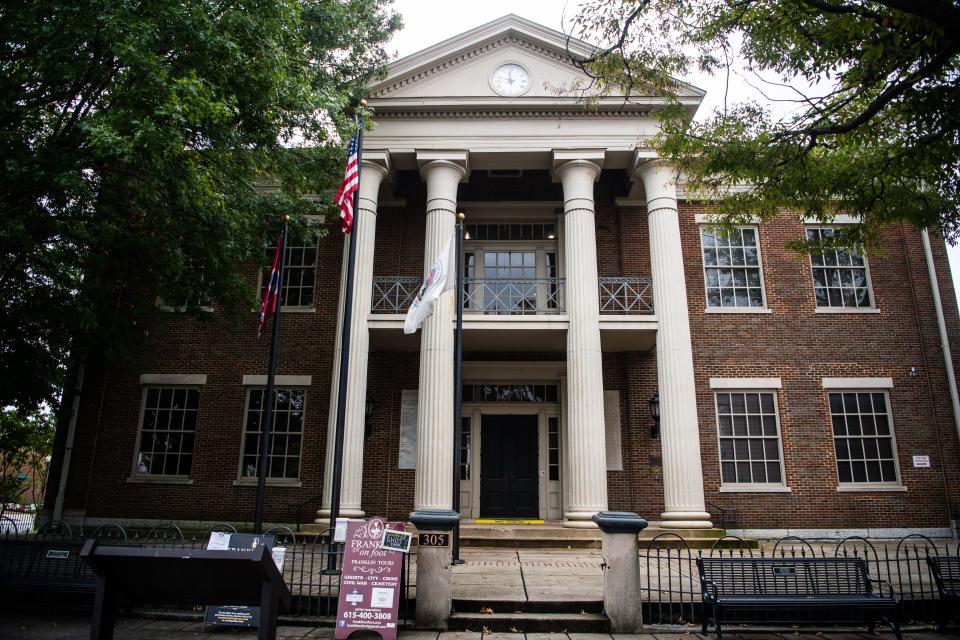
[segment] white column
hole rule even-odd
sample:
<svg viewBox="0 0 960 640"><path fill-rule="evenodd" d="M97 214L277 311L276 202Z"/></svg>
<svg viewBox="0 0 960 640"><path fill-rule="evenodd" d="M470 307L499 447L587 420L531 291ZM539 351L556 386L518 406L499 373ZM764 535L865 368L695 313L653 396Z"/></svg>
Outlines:
<svg viewBox="0 0 960 640"><path fill-rule="evenodd" d="M344 428L343 461L341 483L340 517L364 517L361 505L367 376L369 353L368 318L371 304L374 254L379 188L389 171L388 156L384 153L367 153L362 161L357 213L357 255L355 263L354 285ZM332 383L322 503L316 523L326 523L329 517L332 497L332 486L340 360L340 341L343 319L343 291L345 287L349 236L346 237L341 282L340 312L338 316Z"/></svg>
<svg viewBox="0 0 960 640"><path fill-rule="evenodd" d="M637 167L636 172L642 180L646 195L655 311L658 320L656 354L657 360L665 511L661 516L661 526L669 528L711 528L710 516L705 511L692 351L675 183L676 170L661 161L647 161Z"/></svg>
<svg viewBox="0 0 960 640"><path fill-rule="evenodd" d="M454 292L446 292L437 301L432 315L426 319L421 329L417 424L417 464L415 480L414 511L452 508L454 389ZM426 229L424 251L424 272L428 270L454 232L458 184L466 175L466 153L449 159L418 153L421 174L426 183Z"/></svg>
<svg viewBox="0 0 960 640"><path fill-rule="evenodd" d="M554 176L562 182L564 203L564 250L566 273L565 299L569 322L567 337L567 401L568 405L565 446L567 503L564 527L596 527L591 519L594 514L607 508L606 452L603 403L602 362L599 323L598 278L593 188L602 167L596 162L584 159L565 160L554 169Z"/></svg>

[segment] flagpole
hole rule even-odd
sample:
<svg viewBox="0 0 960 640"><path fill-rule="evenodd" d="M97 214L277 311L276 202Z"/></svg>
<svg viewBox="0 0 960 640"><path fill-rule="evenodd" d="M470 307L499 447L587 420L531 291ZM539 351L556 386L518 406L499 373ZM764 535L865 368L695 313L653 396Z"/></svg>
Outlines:
<svg viewBox="0 0 960 640"><path fill-rule="evenodd" d="M267 382L266 396L263 412L261 416L261 430L257 479L257 487L254 526L255 533L262 533L264 505L265 483L268 468L268 459L270 440L274 418L274 392L277 363L277 355L280 327L280 318L282 306L283 279L286 247L287 243L289 216L285 216L285 220L279 256L278 280L276 298L276 309L274 313Z"/></svg>
<svg viewBox="0 0 960 640"><path fill-rule="evenodd" d="M341 353L339 373L334 449L329 526L330 541L327 572L336 572L336 554L332 552L334 548L333 541L340 509L346 400L347 384L354 289L354 275L356 258L358 229L360 220L359 201L359 188L353 195L353 220L350 232L349 251L344 299L344 310L341 339ZM360 184L362 163L363 125L355 114L355 123L358 127L357 154L357 183ZM360 108L366 107L366 100L360 100Z"/></svg>
<svg viewBox="0 0 960 640"><path fill-rule="evenodd" d="M452 511L459 513L460 509L460 483L462 424L462 332L464 265L464 213L460 212L457 216L456 233L456 283L455 287L456 307L454 393L454 402L455 414L454 421L454 450ZM460 540L460 525L458 520L453 532L452 559L453 564L463 564L459 556Z"/></svg>

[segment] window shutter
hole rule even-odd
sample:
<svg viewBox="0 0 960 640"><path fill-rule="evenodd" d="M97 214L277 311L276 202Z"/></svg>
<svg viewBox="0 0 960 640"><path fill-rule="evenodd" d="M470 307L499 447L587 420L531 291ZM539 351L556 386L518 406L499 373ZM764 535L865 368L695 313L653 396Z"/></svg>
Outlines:
<svg viewBox="0 0 960 640"><path fill-rule="evenodd" d="M608 471L619 471L623 469L622 462L621 439L620 391L604 391L604 414L606 442L606 467Z"/></svg>
<svg viewBox="0 0 960 640"><path fill-rule="evenodd" d="M402 390L401 397L400 430L398 469L415 469L417 453L417 422L418 390Z"/></svg>

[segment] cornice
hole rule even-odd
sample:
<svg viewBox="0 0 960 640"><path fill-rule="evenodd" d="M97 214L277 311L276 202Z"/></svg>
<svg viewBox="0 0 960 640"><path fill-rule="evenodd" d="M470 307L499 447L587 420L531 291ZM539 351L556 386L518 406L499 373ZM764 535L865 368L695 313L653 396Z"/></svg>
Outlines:
<svg viewBox="0 0 960 640"><path fill-rule="evenodd" d="M554 118L617 119L645 117L650 115L650 109L631 111L604 111L582 110L547 109L473 109L465 110L377 111L376 116L377 120L436 119L521 118Z"/></svg>

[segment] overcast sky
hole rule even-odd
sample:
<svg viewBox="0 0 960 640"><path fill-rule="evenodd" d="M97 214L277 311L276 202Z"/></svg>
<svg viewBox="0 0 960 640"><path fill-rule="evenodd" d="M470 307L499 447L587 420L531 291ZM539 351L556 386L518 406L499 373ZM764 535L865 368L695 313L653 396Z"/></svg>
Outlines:
<svg viewBox="0 0 960 640"><path fill-rule="evenodd" d="M435 0L394 0L394 9L402 15L404 27L390 43L389 50L399 57L408 55L510 13L515 14L559 31L569 31L572 18L576 13L580 0L448 0L442 3ZM708 92L697 116L708 114L723 103L725 77L710 77L705 74L691 74L683 79ZM735 74L730 77L730 102L748 99L762 100L762 96L741 76ZM951 247L949 251L955 290L960 292L960 247ZM769 87L763 90L769 95Z"/></svg>

